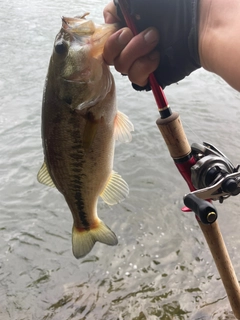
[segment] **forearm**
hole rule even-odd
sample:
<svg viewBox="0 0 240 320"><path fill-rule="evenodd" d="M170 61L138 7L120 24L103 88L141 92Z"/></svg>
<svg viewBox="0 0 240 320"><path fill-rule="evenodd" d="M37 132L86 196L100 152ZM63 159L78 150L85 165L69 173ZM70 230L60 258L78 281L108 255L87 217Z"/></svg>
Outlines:
<svg viewBox="0 0 240 320"><path fill-rule="evenodd" d="M216 73L220 76L234 88L240 92L240 0L234 0L229 1L223 0L201 0L200 3L199 36L199 52L201 64L206 70Z"/></svg>

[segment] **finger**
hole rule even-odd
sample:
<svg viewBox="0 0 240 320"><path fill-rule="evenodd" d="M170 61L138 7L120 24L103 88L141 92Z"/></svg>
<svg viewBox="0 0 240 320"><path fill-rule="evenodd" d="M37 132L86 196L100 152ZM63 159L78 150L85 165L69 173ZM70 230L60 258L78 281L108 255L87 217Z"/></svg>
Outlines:
<svg viewBox="0 0 240 320"><path fill-rule="evenodd" d="M115 23L121 21L117 14L117 12L116 7L113 2L111 2L104 8L103 12L103 16L104 16L105 23L112 24L110 23Z"/></svg>
<svg viewBox="0 0 240 320"><path fill-rule="evenodd" d="M133 35L130 29L128 28L123 28L118 31L109 37L105 44L103 53L103 57L105 61L108 65L112 65L114 64L114 60L119 56L124 48L130 41L133 37Z"/></svg>
<svg viewBox="0 0 240 320"><path fill-rule="evenodd" d="M159 64L160 59L160 55L158 51L155 50L148 55L140 58L135 61L129 70L128 75L130 81L140 86L144 87L148 82L148 78L150 74L156 70Z"/></svg>
<svg viewBox="0 0 240 320"><path fill-rule="evenodd" d="M129 43L124 48L120 54L116 57L114 61L114 65L117 71L122 72L120 73L128 74L128 72L135 60L139 59L139 58L149 54L155 47L157 44L159 40L159 36L158 31L154 28L149 28L134 37L133 37Z"/></svg>

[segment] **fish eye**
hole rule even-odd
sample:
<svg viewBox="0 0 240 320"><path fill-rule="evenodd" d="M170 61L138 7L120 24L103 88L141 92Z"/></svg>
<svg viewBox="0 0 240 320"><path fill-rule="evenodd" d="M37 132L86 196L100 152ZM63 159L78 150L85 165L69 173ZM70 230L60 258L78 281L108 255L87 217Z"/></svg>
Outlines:
<svg viewBox="0 0 240 320"><path fill-rule="evenodd" d="M68 46L66 42L62 40L58 41L55 45L55 52L60 55L66 54L68 50Z"/></svg>

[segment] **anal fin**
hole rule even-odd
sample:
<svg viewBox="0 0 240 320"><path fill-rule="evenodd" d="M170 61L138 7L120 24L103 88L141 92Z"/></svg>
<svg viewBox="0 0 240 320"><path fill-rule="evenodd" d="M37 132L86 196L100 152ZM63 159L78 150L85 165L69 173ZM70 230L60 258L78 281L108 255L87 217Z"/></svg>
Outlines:
<svg viewBox="0 0 240 320"><path fill-rule="evenodd" d="M46 163L44 162L38 173L37 177L38 181L39 182L46 185L50 187L56 187L50 176L49 172L48 171Z"/></svg>
<svg viewBox="0 0 240 320"><path fill-rule="evenodd" d="M118 203L125 199L128 195L129 193L129 189L128 185L122 178L119 174L113 171L112 172L108 180L104 189L100 195L104 202L110 205L113 205Z"/></svg>

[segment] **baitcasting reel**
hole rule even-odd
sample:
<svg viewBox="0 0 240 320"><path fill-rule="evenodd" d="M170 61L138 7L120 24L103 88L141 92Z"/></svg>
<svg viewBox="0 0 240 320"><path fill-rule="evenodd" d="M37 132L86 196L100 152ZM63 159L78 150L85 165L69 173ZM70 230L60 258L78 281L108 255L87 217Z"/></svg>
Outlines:
<svg viewBox="0 0 240 320"><path fill-rule="evenodd" d="M235 167L223 153L211 144L203 142L203 145L194 142L191 147L193 156L196 162L191 168L191 180L193 185L196 190L191 192L184 197L184 201L185 205L196 213L198 219L205 224L212 224L217 218L217 212L214 206L212 205L211 200L217 200L221 203L230 196L237 196L240 192L240 172L238 172L239 166Z"/></svg>

